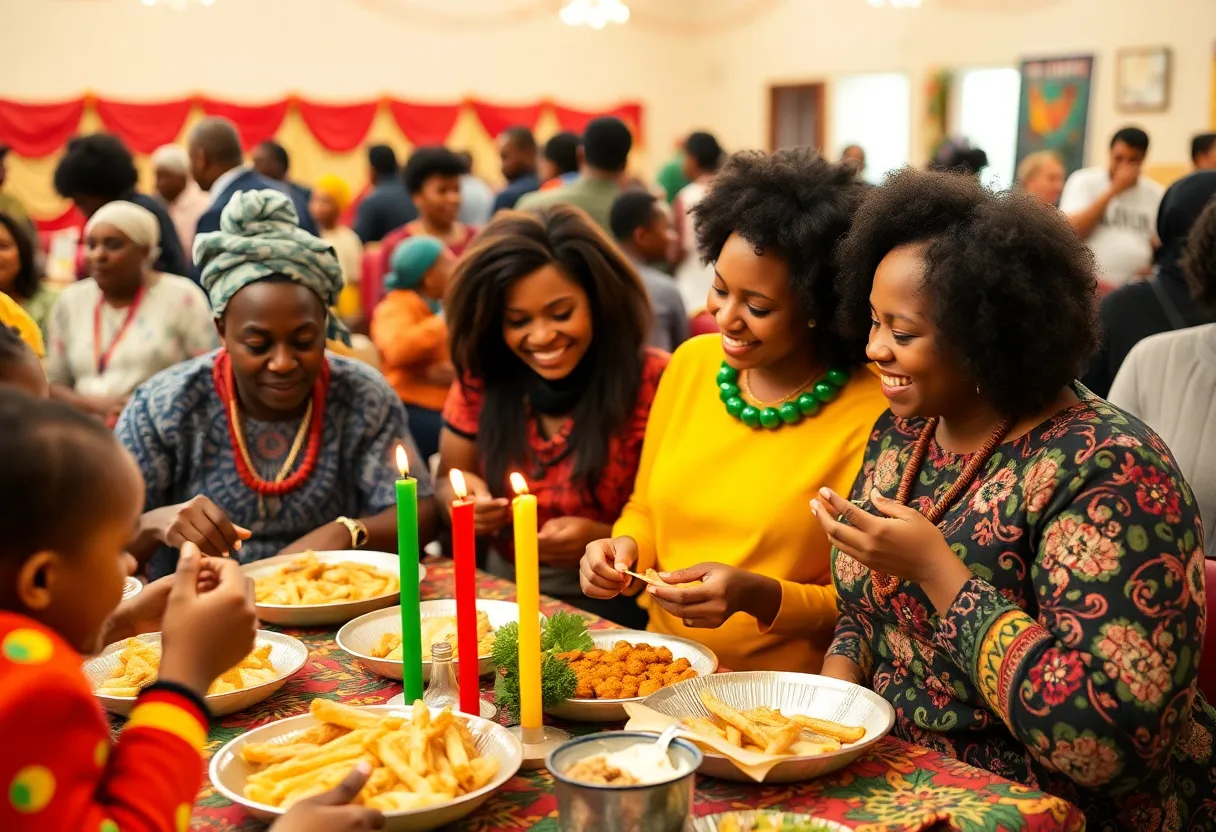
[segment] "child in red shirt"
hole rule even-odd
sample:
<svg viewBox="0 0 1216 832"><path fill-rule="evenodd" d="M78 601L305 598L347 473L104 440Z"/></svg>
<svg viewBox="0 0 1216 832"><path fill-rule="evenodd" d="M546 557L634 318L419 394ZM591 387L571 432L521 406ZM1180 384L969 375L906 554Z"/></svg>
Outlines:
<svg viewBox="0 0 1216 832"><path fill-rule="evenodd" d="M134 561L123 551L143 509L143 485L135 463L102 423L61 403L36 399L9 385L0 385L0 604L0 822L4 832L185 832L203 775L203 748L210 720L202 696L215 678L245 657L253 647L256 628L251 586L234 561L203 558L193 545L183 547L177 573L152 584L131 603L120 605L124 581ZM157 683L142 692L117 742L113 743L105 720L80 669L81 655L94 653L107 641L160 627L164 651ZM356 806L331 805L353 799L370 772L356 769L342 786L283 818L275 830L380 828L381 814Z"/></svg>

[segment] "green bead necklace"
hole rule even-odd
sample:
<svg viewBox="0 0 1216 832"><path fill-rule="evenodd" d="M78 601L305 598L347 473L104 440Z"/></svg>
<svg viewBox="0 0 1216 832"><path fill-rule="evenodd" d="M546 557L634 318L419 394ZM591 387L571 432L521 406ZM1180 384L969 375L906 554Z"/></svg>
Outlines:
<svg viewBox="0 0 1216 832"><path fill-rule="evenodd" d="M804 419L815 416L822 407L833 401L849 380L849 370L838 367L830 368L824 377L814 383L810 389L791 396L777 406L758 407L748 403L741 394L739 371L723 361L717 374L716 381L720 398L724 402L727 413L751 428L775 430L785 425L795 425Z"/></svg>

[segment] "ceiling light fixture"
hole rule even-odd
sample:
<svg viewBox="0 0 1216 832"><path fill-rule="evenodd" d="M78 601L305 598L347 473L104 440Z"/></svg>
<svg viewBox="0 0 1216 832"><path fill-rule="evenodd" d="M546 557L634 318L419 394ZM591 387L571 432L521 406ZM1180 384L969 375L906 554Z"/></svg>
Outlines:
<svg viewBox="0 0 1216 832"><path fill-rule="evenodd" d="M559 16L563 23L572 26L588 26L594 29L603 29L608 23L623 24L629 20L630 8L620 0L570 0L560 9Z"/></svg>

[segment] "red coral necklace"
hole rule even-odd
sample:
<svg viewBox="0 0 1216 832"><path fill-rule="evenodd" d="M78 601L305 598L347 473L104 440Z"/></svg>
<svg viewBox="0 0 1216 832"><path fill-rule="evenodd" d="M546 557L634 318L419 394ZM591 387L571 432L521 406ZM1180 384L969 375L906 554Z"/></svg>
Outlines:
<svg viewBox="0 0 1216 832"><path fill-rule="evenodd" d="M286 461L272 482L264 479L256 473L242 430L230 355L224 350L220 350L213 364L212 375L216 391L224 405L230 443L233 449L238 474L243 483L263 499L269 496L281 496L299 488L309 478L316 466L323 432L325 403L330 379L329 361L323 363L321 372L315 383L312 396ZM307 443L303 461L298 470L287 476L298 456L307 435Z"/></svg>

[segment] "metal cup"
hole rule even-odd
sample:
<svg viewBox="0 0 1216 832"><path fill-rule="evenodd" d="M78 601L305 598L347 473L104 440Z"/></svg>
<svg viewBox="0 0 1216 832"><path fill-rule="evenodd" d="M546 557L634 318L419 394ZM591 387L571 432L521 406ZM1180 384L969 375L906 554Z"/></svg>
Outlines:
<svg viewBox="0 0 1216 832"><path fill-rule="evenodd" d="M567 778L564 772L581 759L599 754L615 752L638 743L653 743L658 737L656 733L619 731L594 734L573 739L556 749L549 755L546 767L554 777L559 813L559 826L562 832L588 832L606 830L617 832L682 832L692 812L695 773L702 761L702 754L693 744L679 739L673 740L667 753L674 767L685 767L683 773L663 782L632 786L604 786L587 784Z"/></svg>

